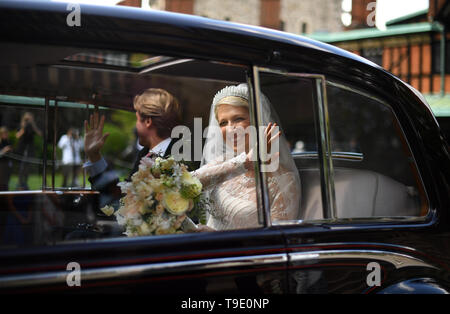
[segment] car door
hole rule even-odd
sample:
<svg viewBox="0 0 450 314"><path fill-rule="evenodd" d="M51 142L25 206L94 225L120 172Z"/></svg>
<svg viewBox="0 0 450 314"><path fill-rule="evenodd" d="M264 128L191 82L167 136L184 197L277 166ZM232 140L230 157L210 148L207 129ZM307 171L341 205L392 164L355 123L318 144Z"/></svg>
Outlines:
<svg viewBox="0 0 450 314"><path fill-rule="evenodd" d="M292 155L301 180L299 215L297 220L287 221L271 221L271 225L280 229L286 238L289 262L288 271L290 293L448 293L447 277L449 249L446 243L449 235L447 231L437 234L432 231L433 225L446 225L445 220L438 222L437 212L430 208L429 195L416 162L421 149L416 150L415 155L399 121L400 112L371 92L355 88L351 82L334 81L322 75L295 73L273 69L254 67L256 92L268 95L277 95L277 106L282 128L288 137L292 148ZM270 185L268 185L268 208L273 207L274 200L270 199Z"/></svg>

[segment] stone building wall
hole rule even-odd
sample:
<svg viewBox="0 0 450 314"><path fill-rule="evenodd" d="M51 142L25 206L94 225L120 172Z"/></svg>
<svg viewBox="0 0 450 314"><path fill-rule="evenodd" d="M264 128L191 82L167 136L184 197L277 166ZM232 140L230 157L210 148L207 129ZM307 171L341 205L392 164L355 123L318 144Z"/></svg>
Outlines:
<svg viewBox="0 0 450 314"><path fill-rule="evenodd" d="M260 25L260 0L247 0L243 1L229 0L195 0L194 5L194 14L197 15L220 20L228 20L234 22L255 25Z"/></svg>
<svg viewBox="0 0 450 314"><path fill-rule="evenodd" d="M261 15L264 10L262 6L264 1L266 5L272 5L278 2L280 3L273 7L280 7L279 12L271 12L280 16L270 18L278 22L273 23L275 28L296 34L320 32L338 32L344 30L341 20L341 15L342 11L341 6L342 0L233 0L146 0L151 2L151 7L157 9L169 9L177 11L177 8L182 8L181 4L185 2L193 3L193 12L182 12L220 20L226 20L234 22L262 26Z"/></svg>
<svg viewBox="0 0 450 314"><path fill-rule="evenodd" d="M338 32L343 30L343 25L341 21L341 12L342 14L341 4L342 0L281 0L281 12L280 17L284 25L284 31L299 34L304 33L325 32Z"/></svg>

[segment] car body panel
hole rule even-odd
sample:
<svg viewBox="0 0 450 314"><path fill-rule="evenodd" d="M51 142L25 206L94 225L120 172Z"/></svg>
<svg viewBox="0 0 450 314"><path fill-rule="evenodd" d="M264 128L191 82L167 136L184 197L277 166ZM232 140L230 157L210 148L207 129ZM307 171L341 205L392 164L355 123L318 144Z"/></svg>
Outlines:
<svg viewBox="0 0 450 314"><path fill-rule="evenodd" d="M20 253L2 252L2 276L0 287L10 292L67 291L72 288L65 283L68 274L67 265L73 261L80 264L82 282L79 291L92 292L97 289L127 292L182 293L205 293L215 288L214 283L218 281L223 283L223 289L231 293L245 293L248 285L253 289L260 289L255 279L260 274L265 274L285 285L285 273L287 259L280 232L261 229L256 231L227 232L206 237L202 234L165 236L136 239L103 240L79 244L63 244L43 249L27 250ZM52 256L51 262L47 259Z"/></svg>

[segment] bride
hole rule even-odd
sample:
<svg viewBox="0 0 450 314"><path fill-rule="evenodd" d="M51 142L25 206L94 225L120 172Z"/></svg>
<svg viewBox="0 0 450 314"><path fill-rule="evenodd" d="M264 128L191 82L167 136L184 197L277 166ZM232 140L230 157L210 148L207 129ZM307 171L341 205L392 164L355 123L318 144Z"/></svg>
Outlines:
<svg viewBox="0 0 450 314"><path fill-rule="evenodd" d="M253 145L252 132L246 132L250 126L249 103L249 93L247 84L242 84L235 86L228 86L219 91L215 96L211 105L210 118L204 152L201 167L192 173L199 178L208 194L212 207L208 210L206 226L199 225L198 231L225 230L259 227L255 178L253 162L257 153ZM279 152L271 155L271 159L267 162L278 167L267 172L268 189L271 217L272 221L297 219L300 201L300 179L286 142L280 132L274 133L277 128L276 117L267 98L261 93L262 124L265 128L265 135L268 153L271 147Z"/></svg>

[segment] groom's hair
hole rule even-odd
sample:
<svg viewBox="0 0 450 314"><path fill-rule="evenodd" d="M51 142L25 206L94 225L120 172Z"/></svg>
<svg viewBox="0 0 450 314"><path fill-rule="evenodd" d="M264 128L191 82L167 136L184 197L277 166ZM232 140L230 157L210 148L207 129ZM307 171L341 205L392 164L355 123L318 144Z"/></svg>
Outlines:
<svg viewBox="0 0 450 314"><path fill-rule="evenodd" d="M154 88L149 88L141 94L135 96L133 104L136 111L141 119L151 118L153 124L156 128L157 135L162 138L170 137L173 128L176 126L181 124L181 107L177 99L171 94L164 89Z"/></svg>

